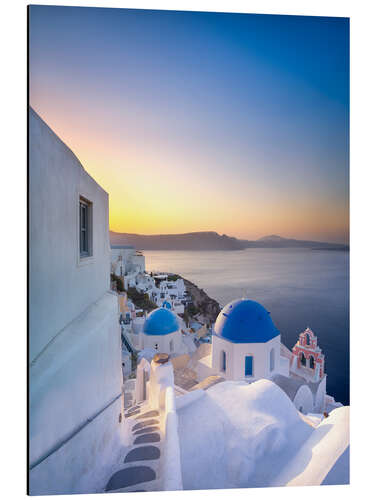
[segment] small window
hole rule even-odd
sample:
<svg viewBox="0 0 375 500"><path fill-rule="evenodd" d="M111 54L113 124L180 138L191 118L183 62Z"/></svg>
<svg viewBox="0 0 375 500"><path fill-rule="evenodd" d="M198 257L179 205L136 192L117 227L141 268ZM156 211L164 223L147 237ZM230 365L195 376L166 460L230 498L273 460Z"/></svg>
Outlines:
<svg viewBox="0 0 375 500"><path fill-rule="evenodd" d="M252 376L253 374L253 356L246 356L245 359L245 376Z"/></svg>
<svg viewBox="0 0 375 500"><path fill-rule="evenodd" d="M226 353L225 351L221 351L221 371L225 373L226 371Z"/></svg>
<svg viewBox="0 0 375 500"><path fill-rule="evenodd" d="M174 352L173 351L173 342L171 339L170 343L169 348L170 346L170 353Z"/></svg>
<svg viewBox="0 0 375 500"><path fill-rule="evenodd" d="M275 352L273 347L270 352L270 371L271 373L274 369L275 365Z"/></svg>
<svg viewBox="0 0 375 500"><path fill-rule="evenodd" d="M303 352L302 351L300 361L302 366L306 366L306 358Z"/></svg>
<svg viewBox="0 0 375 500"><path fill-rule="evenodd" d="M79 208L79 221L80 243L80 257L82 258L87 257L92 255L92 203L80 197Z"/></svg>
<svg viewBox="0 0 375 500"><path fill-rule="evenodd" d="M315 367L314 357L312 355L310 358L310 368L312 369L316 368Z"/></svg>

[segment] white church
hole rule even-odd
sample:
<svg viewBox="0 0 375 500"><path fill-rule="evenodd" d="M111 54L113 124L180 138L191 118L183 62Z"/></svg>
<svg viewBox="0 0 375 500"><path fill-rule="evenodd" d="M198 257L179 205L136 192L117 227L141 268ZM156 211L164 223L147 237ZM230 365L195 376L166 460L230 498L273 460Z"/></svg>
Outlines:
<svg viewBox="0 0 375 500"><path fill-rule="evenodd" d="M179 319L176 314L171 311L168 307L161 307L151 312L146 319L144 325L142 335L142 347L155 349L156 352L161 352L170 354L181 351L182 336Z"/></svg>
<svg viewBox="0 0 375 500"><path fill-rule="evenodd" d="M181 355L185 355L196 351L196 347L192 338L183 331L184 322L172 308L171 304L167 301L164 301L162 306L155 309L146 315L132 319L131 324L122 327L127 340L138 353L139 357L145 357L150 360L155 354L162 353L166 353L174 357Z"/></svg>
<svg viewBox="0 0 375 500"><path fill-rule="evenodd" d="M218 375L227 380L243 380L250 383L260 379L268 379L272 380L283 389L301 413L320 412L325 411L326 399L326 375L324 371L324 358L317 344L317 339L310 329L300 335L300 339L291 353L282 343L280 333L276 328L269 312L260 304L250 299L239 299L231 302L224 307L218 316L214 326L210 352L196 362L194 368L200 381L212 375ZM308 358L308 363L300 362Z"/></svg>

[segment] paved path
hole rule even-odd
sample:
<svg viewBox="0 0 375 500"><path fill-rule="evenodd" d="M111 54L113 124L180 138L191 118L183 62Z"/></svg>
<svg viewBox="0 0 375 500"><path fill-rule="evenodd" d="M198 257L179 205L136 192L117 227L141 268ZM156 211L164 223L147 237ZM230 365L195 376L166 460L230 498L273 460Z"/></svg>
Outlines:
<svg viewBox="0 0 375 500"><path fill-rule="evenodd" d="M117 492L154 491L158 491L162 489L162 483L160 461L163 446L162 439L162 434L160 430L161 417L158 410L150 410L146 403L142 403L129 408L125 414L125 417L130 425L132 434L132 444L125 454L123 462L114 468L114 470L105 487L104 491Z"/></svg>

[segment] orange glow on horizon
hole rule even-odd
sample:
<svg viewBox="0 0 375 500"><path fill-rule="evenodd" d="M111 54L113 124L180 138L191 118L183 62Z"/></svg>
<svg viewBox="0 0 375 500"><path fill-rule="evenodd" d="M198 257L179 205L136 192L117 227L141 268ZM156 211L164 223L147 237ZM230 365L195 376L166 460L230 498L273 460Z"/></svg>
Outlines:
<svg viewBox="0 0 375 500"><path fill-rule="evenodd" d="M46 106L40 115L61 139L77 156L86 170L109 194L109 221L110 229L117 232L145 234L171 234L201 231L212 231L244 239L255 239L272 233L291 238L346 242L348 238L347 210L344 205L338 207L328 200L324 204L302 199L296 192L293 197L274 186L269 186L261 179L251 186L244 186L241 179L232 179L229 174L224 180L196 175L197 166L192 176L189 162L196 161L192 153L192 158L175 158L177 166L165 163L165 155L150 148L145 148L140 144L130 144L105 132L105 127L99 127L95 134L85 126L90 119L89 115L72 123L68 116ZM60 111L64 104L60 102Z"/></svg>

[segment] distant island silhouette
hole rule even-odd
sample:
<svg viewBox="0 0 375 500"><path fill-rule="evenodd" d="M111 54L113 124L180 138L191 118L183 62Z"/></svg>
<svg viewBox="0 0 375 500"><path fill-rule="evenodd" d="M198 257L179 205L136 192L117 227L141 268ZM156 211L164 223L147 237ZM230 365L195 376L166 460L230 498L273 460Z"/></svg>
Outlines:
<svg viewBox="0 0 375 500"><path fill-rule="evenodd" d="M110 231L110 241L112 245L131 245L140 250L194 250L198 251L221 250L242 250L248 248L307 248L315 250L334 250L349 251L349 246L345 244L303 240L286 238L276 235L269 235L256 240L243 240L223 234L221 235L214 231L204 232L194 232L179 234L145 235L130 233L121 233Z"/></svg>

